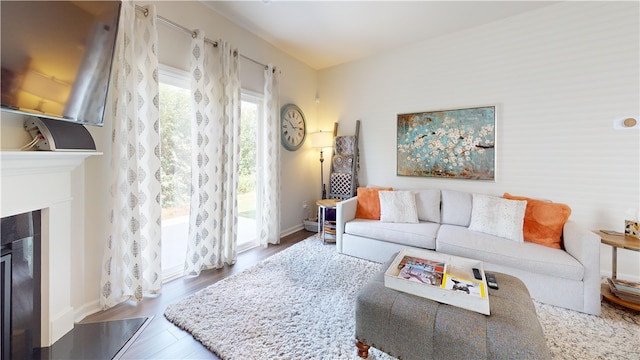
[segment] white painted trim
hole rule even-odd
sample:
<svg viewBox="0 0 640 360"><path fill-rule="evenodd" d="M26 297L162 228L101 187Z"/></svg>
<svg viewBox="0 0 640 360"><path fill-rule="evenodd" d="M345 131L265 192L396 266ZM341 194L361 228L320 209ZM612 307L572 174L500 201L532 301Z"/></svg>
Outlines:
<svg viewBox="0 0 640 360"><path fill-rule="evenodd" d="M74 314L74 322L77 323L81 321L88 316L96 313L102 310L101 309L98 299L87 303L86 303L80 307L75 309Z"/></svg>
<svg viewBox="0 0 640 360"><path fill-rule="evenodd" d="M304 229L304 225L302 224L298 224L298 225L291 227L282 231L281 230L280 238L282 239L284 237L296 232Z"/></svg>
<svg viewBox="0 0 640 360"><path fill-rule="evenodd" d="M190 75L188 71L187 71L162 64L159 64L159 70L158 74L159 78L159 82L178 87L186 89L190 89Z"/></svg>
<svg viewBox="0 0 640 360"><path fill-rule="evenodd" d="M71 151L67 152L61 151L28 151L10 150L8 151L0 151L0 159L2 172L2 176L29 175L45 174L52 172L67 172L72 170L84 162L83 161L90 156L103 155L101 152L89 151Z"/></svg>

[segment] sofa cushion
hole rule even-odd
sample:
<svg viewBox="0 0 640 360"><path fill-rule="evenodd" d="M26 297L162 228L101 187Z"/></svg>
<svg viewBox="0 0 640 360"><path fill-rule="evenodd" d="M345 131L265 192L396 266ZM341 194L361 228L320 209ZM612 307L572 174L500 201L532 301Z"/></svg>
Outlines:
<svg viewBox="0 0 640 360"><path fill-rule="evenodd" d="M394 189L390 187L386 188L376 187L371 187L363 188L361 187L357 189L357 197L358 197L355 217L359 218L375 220L380 220L380 203L378 193L380 191L388 191Z"/></svg>
<svg viewBox="0 0 640 360"><path fill-rule="evenodd" d="M418 219L421 221L426 221L439 223L441 219L440 205L441 201L441 193L439 189L427 189L415 191L415 199L418 215Z"/></svg>
<svg viewBox="0 0 640 360"><path fill-rule="evenodd" d="M563 250L559 249L554 249L529 242L519 243L495 236L473 231L461 226L441 225L438 232L436 250L443 253L475 259L485 262L520 269L534 273L578 281L582 281L584 274L584 268L576 259Z"/></svg>
<svg viewBox="0 0 640 360"><path fill-rule="evenodd" d="M362 219L357 218L350 221L345 224L345 233L358 236L372 238L380 240L404 245L433 250L435 249L435 240L440 224L429 222L421 222L413 224L407 223L385 223L376 220Z"/></svg>
<svg viewBox="0 0 640 360"><path fill-rule="evenodd" d="M523 226L524 218L527 202L520 200L511 200L489 195L477 194L473 194L472 214L470 223L469 230L477 231L509 239L518 242L523 242Z"/></svg>
<svg viewBox="0 0 640 360"><path fill-rule="evenodd" d="M378 193L380 201L380 221L384 222L407 223L418 223L418 217L415 200L415 195L410 191L380 191Z"/></svg>
<svg viewBox="0 0 640 360"><path fill-rule="evenodd" d="M472 207L472 193L449 190L441 190L442 200L442 224L448 224L468 227L470 223Z"/></svg>
<svg viewBox="0 0 640 360"><path fill-rule="evenodd" d="M563 228L571 213L569 205L518 196L513 196L506 193L502 196L507 199L523 200L527 201L523 230L524 240L553 248L560 249L562 237Z"/></svg>

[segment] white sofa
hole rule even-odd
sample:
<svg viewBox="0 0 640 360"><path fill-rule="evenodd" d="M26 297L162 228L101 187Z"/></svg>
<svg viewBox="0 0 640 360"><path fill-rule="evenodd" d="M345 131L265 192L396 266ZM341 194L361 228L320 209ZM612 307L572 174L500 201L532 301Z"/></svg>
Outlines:
<svg viewBox="0 0 640 360"><path fill-rule="evenodd" d="M477 259L484 262L485 270L504 273L518 277L525 283L533 299L537 301L599 316L601 310L600 279L599 267L600 261L600 238L594 233L570 220L565 223L563 230L563 249L556 249L529 242L519 242L467 229L471 221L473 194L464 192L434 189L414 190L419 223L395 223L356 218L357 197L337 203L336 220L336 246L339 253L345 254L381 263L386 262L396 252L405 246L428 249L453 255Z"/></svg>

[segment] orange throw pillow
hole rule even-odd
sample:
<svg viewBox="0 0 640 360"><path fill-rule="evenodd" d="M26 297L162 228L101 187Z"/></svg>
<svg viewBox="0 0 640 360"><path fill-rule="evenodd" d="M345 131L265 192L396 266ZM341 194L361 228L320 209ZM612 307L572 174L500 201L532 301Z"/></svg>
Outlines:
<svg viewBox="0 0 640 360"><path fill-rule="evenodd" d="M524 240L553 248L561 249L563 227L571 213L571 209L567 204L555 203L519 196L513 196L506 193L502 196L506 199L517 200L526 200L527 202L524 219L523 232Z"/></svg>
<svg viewBox="0 0 640 360"><path fill-rule="evenodd" d="M355 217L365 219L380 220L380 216L381 212L380 207L380 202L378 192L381 191L392 191L394 188L369 188L361 187L357 189L357 206L356 213Z"/></svg>

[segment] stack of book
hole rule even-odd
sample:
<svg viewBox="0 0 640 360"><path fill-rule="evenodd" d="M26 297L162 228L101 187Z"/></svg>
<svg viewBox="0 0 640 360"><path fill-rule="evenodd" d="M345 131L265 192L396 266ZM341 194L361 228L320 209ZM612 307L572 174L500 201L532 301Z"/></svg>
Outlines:
<svg viewBox="0 0 640 360"><path fill-rule="evenodd" d="M614 279L608 278L609 285L613 294L619 298L626 301L634 303L640 304L640 283L637 283L618 279Z"/></svg>
<svg viewBox="0 0 640 360"><path fill-rule="evenodd" d="M325 221L324 228L325 233L329 235L335 235L336 233L336 221L327 221L329 220Z"/></svg>

